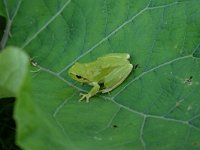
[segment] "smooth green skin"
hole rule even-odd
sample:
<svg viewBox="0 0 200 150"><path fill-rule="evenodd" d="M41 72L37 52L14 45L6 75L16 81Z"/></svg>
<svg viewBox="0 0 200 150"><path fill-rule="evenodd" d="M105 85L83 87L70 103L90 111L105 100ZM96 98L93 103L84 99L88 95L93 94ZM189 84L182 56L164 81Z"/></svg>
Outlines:
<svg viewBox="0 0 200 150"><path fill-rule="evenodd" d="M86 94L82 94L81 92L82 97L79 101L86 99L86 102L89 102L89 99L97 93L100 92L105 93L111 91L122 83L130 73L132 70L133 66L129 61L130 55L127 53L112 53L105 56L101 57L100 57L96 60L94 62L86 63L80 64L82 63L76 63L70 68L68 72L71 77L75 80L82 83L86 83L94 87Z"/></svg>

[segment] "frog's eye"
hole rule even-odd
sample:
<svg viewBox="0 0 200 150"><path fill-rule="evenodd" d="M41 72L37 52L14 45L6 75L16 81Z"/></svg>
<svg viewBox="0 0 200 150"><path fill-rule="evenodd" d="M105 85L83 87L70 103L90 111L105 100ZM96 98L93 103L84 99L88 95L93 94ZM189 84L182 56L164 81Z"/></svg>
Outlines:
<svg viewBox="0 0 200 150"><path fill-rule="evenodd" d="M83 81L87 81L89 80L79 75L76 75L76 78L81 80Z"/></svg>
<svg viewBox="0 0 200 150"><path fill-rule="evenodd" d="M77 75L75 76L79 79L83 78L81 76Z"/></svg>

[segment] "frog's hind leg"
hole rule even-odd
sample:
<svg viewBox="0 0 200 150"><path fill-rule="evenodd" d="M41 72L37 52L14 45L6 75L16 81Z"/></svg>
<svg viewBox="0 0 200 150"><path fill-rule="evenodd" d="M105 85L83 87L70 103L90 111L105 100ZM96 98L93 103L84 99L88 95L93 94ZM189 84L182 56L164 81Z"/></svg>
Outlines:
<svg viewBox="0 0 200 150"><path fill-rule="evenodd" d="M128 64L126 65L120 67L122 68L117 68L111 73L107 76L105 78L104 83L105 89L104 89L100 92L105 93L106 93L112 90L118 86L125 80L132 70L133 66L132 64Z"/></svg>

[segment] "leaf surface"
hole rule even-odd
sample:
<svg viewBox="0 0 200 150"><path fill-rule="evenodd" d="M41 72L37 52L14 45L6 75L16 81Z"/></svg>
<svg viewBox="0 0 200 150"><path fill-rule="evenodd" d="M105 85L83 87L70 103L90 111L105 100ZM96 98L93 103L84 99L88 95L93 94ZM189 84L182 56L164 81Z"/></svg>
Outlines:
<svg viewBox="0 0 200 150"><path fill-rule="evenodd" d="M19 100L20 108L16 113L18 124L25 124L24 128L27 132L20 131L17 138L19 144L26 149L31 149L39 142L37 149L79 149L84 150L103 149L107 150L158 149L168 150L175 149L200 149L200 79L200 17L199 0L181 0L177 1L171 0L125 0L107 1L83 0L65 0L49 1L45 0L23 1L17 0L16 5L20 4L18 12L13 22L11 31L12 35L7 44L16 45L25 49L34 60L40 70L32 74L32 102ZM76 62L90 62L103 55L115 52L125 52L131 54L131 63L138 64L138 69L131 73L127 80L116 89L109 94L99 94L91 99L89 104L78 102L80 92L87 91L91 88L72 81L67 74L68 68ZM29 117L31 102L37 106L37 115ZM8 5L11 15L16 8ZM25 103L27 107L22 107Z"/></svg>

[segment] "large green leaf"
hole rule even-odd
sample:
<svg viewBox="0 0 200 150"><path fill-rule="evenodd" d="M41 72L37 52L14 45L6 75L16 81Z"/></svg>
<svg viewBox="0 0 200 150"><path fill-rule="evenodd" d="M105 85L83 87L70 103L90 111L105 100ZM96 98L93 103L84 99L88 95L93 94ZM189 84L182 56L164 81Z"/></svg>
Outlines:
<svg viewBox="0 0 200 150"><path fill-rule="evenodd" d="M11 14L16 11L16 6L20 5L13 22L11 32L12 36L7 43L24 48L34 59L34 63L40 70L32 74L32 102L18 100L16 115L19 126L25 124L18 134L17 139L19 145L26 149L83 149L87 150L100 149L110 150L115 149L121 150L144 149L152 150L159 149L167 150L178 149L200 149L200 58L200 17L199 0L122 0L65 0L49 1L45 0L25 1L16 0L14 4L9 1L7 8ZM74 82L67 76L66 70L77 61L84 62L91 61L100 56L112 52L128 52L132 57L131 62L140 65L123 84L109 94L100 94L92 98L90 104L78 102L80 91L88 91L88 87ZM32 115L32 103L36 104L39 115Z"/></svg>

